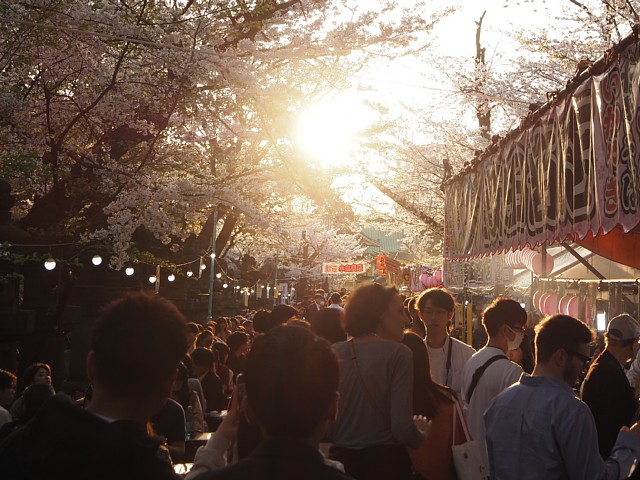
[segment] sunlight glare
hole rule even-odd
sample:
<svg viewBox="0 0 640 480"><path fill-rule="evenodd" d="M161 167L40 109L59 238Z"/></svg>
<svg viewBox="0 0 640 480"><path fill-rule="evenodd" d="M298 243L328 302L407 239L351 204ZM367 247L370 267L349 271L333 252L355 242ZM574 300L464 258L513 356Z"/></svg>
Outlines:
<svg viewBox="0 0 640 480"><path fill-rule="evenodd" d="M373 113L361 102L352 97L335 98L316 104L301 113L298 123L297 138L304 151L310 155L324 167L352 164L353 156L358 147L358 134L370 125Z"/></svg>

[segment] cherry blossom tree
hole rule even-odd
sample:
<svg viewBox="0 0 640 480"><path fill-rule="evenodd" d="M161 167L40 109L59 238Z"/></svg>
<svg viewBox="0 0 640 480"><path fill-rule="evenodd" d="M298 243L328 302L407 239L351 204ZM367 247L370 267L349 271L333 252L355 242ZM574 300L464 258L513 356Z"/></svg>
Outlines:
<svg viewBox="0 0 640 480"><path fill-rule="evenodd" d="M224 253L230 240L244 228L268 228L273 207L297 197L311 198L321 210L344 205L329 189L318 189L316 173L291 143L291 131L297 109L305 101L328 90L347 87L349 76L376 55L393 56L407 49L424 47L426 33L441 14L425 15L409 14L388 0L367 7L353 0L329 1L153 1L5 0L1 2L0 144L3 148L3 176L13 185L17 200L13 220L36 240L49 242L108 241L112 247L111 265L119 269L127 259L136 236L153 239L175 252L188 247L201 252L210 246L214 208L219 215L217 254ZM35 175L25 175L25 164L39 167ZM428 12L426 5L415 5L414 12Z"/></svg>

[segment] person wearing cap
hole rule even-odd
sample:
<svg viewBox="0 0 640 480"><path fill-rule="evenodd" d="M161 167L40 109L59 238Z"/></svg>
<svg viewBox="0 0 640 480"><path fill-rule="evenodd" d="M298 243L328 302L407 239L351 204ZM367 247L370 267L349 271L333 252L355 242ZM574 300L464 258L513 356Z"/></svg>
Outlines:
<svg viewBox="0 0 640 480"><path fill-rule="evenodd" d="M600 453L603 459L609 458L621 427L631 425L637 406L634 392L628 381L624 368L625 364L634 357L638 349L638 340L640 336L640 324L630 315L624 313L611 319L605 333L605 349L593 362L589 369L582 386L582 399L589 407L595 420Z"/></svg>

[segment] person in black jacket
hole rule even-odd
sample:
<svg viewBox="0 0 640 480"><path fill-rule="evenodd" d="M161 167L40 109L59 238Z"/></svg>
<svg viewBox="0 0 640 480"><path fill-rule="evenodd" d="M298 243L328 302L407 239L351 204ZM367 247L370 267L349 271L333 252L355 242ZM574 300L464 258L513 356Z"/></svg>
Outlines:
<svg viewBox="0 0 640 480"><path fill-rule="evenodd" d="M87 374L93 385L93 394L85 410L65 396L55 396L45 403L32 420L24 427L10 434L0 445L0 463L4 479L136 479L146 478L161 479L178 479L172 467L159 456L160 438L149 436L147 429L148 420L163 407L176 375L176 367L187 350L186 319L171 302L153 294L138 292L128 294L109 305L97 322L93 334L91 350L87 357Z"/></svg>
<svg viewBox="0 0 640 480"><path fill-rule="evenodd" d="M589 407L595 420L597 430L600 453L603 459L607 459L610 455L621 427L626 426L631 426L637 405L634 393L627 379L624 368L625 362L634 357L638 347L638 340L640 336L640 326L634 318L627 314L621 314L611 319L605 334L605 349L595 360L590 367L582 387L582 399Z"/></svg>

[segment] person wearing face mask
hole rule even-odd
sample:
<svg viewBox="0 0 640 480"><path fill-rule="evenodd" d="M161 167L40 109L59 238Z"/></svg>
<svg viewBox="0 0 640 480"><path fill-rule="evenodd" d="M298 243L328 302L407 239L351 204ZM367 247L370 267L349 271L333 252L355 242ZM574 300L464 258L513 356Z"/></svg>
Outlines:
<svg viewBox="0 0 640 480"><path fill-rule="evenodd" d="M640 326L634 318L625 313L612 318L607 327L605 334L605 349L591 364L582 386L582 399L589 407L594 417L596 426L600 453L603 459L609 458L620 428L632 424L634 414L637 408L637 403L634 393L625 374L624 366L630 359L634 358L638 348L638 340L640 336ZM635 476L631 478L640 478Z"/></svg>
<svg viewBox="0 0 640 480"><path fill-rule="evenodd" d="M505 298L495 299L482 313L482 323L488 334L488 343L472 356L465 365L462 384L462 399L466 409L470 433L478 444L487 472L489 467L486 446L483 415L491 400L504 390L519 380L523 372L521 367L507 358L506 354L509 350L517 348L523 340L527 319L527 313L518 302Z"/></svg>

